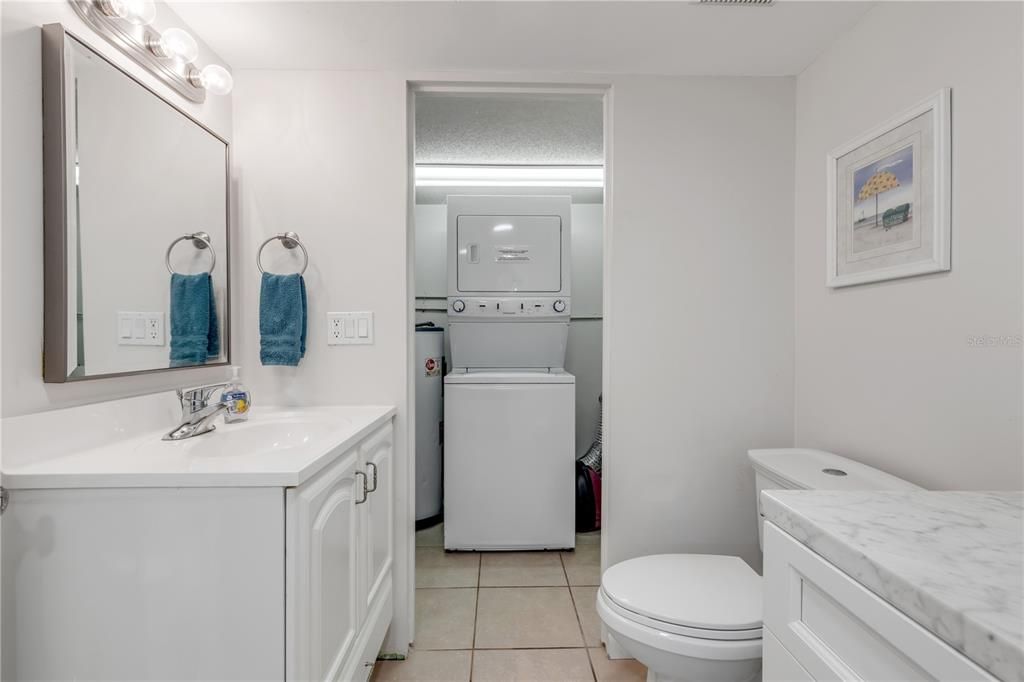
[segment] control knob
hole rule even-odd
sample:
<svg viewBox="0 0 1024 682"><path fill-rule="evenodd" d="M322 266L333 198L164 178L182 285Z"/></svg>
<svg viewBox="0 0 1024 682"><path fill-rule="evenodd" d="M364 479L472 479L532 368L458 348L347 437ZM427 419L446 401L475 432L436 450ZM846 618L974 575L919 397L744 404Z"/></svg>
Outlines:
<svg viewBox="0 0 1024 682"><path fill-rule="evenodd" d="M564 312L566 308L565 300L558 299L553 302L553 308L555 312L560 313Z"/></svg>
<svg viewBox="0 0 1024 682"><path fill-rule="evenodd" d="M464 311L466 306L465 301L458 299L452 302L452 310L457 313L460 313Z"/></svg>

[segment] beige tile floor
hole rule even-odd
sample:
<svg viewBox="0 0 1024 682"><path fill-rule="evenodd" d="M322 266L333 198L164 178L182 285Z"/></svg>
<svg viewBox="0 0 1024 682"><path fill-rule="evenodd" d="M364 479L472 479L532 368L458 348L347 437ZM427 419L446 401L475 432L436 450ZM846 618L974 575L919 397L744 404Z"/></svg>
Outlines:
<svg viewBox="0 0 1024 682"><path fill-rule="evenodd" d="M633 660L609 660L600 641L600 622L594 606L600 575L600 533L578 534L575 552L447 553L443 551L443 527L439 525L416 533L416 641L406 661L378 661L372 675L372 682L576 682L644 682L647 670Z"/></svg>

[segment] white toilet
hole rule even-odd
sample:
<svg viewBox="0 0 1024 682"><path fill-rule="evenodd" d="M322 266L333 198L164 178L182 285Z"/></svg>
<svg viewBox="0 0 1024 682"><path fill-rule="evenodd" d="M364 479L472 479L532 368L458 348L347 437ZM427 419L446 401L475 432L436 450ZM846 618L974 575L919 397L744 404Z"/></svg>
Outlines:
<svg viewBox="0 0 1024 682"><path fill-rule="evenodd" d="M760 678L762 642L762 600L760 576L739 557L695 554L665 554L637 557L614 565L604 572L597 598L597 612L615 642L648 668L648 681L737 682ZM759 534L762 538L760 490L772 489L913 490L919 486L829 452L806 449L749 450L749 456L755 470Z"/></svg>

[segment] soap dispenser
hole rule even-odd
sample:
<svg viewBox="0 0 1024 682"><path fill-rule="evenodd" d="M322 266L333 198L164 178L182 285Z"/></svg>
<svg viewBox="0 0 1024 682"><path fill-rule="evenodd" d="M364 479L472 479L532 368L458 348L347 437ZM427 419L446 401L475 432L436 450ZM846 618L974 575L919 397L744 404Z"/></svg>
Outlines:
<svg viewBox="0 0 1024 682"><path fill-rule="evenodd" d="M233 366L231 379L222 392L221 402L228 404L224 416L225 422L229 423L246 421L249 417L248 412L251 406L251 395L248 389L240 382L240 366Z"/></svg>

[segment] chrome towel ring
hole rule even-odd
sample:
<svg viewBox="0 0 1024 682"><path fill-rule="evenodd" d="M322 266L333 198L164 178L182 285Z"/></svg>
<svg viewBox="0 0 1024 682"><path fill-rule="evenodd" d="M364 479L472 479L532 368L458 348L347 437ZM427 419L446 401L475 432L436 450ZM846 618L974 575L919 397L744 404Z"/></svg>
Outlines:
<svg viewBox="0 0 1024 682"><path fill-rule="evenodd" d="M291 231L277 234L267 239L260 245L257 255L257 264L258 268L261 273L265 272L261 263L261 256L264 249L269 243L275 240L280 240L284 247L291 250L297 247L301 249L304 259L302 267L298 274L301 275L306 271L309 260L308 252L306 248L302 243L297 233Z"/></svg>
<svg viewBox="0 0 1024 682"><path fill-rule="evenodd" d="M172 251L179 242L187 240L191 240L196 249L208 249L211 256L211 261L208 273L212 273L216 264L216 252L212 245L211 239L208 233L201 231L199 232L189 233L179 237L172 241L168 247L165 256L165 263L168 271L172 274L181 274L176 272L171 265L170 259Z"/></svg>

